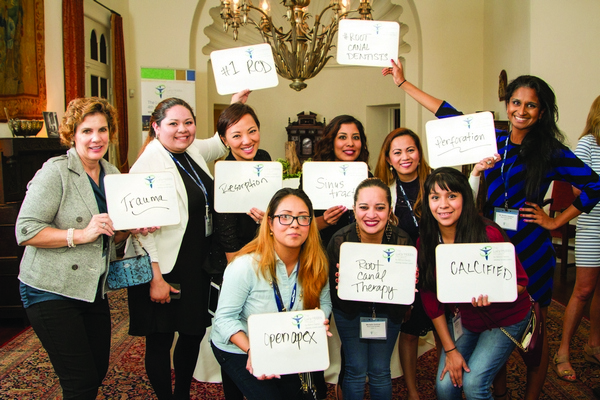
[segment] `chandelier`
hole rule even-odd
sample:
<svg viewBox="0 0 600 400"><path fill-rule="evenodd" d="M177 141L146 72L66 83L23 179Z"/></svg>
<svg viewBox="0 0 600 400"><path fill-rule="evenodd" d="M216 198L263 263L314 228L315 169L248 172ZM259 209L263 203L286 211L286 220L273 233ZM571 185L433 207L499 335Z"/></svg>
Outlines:
<svg viewBox="0 0 600 400"><path fill-rule="evenodd" d="M333 39L338 29L339 20L345 18L352 13L358 13L361 20L372 20L370 0L361 0L356 10L349 9L349 0L332 0L315 18L311 29L307 21L311 15L307 11L311 0L281 0L281 4L288 9L284 17L291 26L287 32L281 27L277 28L274 24L270 15L270 7L266 0L262 0L261 7L255 7L250 0L221 0L221 9L220 13L226 33L230 25L233 30L233 39L237 41L239 27L251 23L260 33L264 42L269 44L273 52L277 73L284 78L293 81L289 86L298 92L308 86L304 81L317 75L332 56L328 54L331 48ZM333 14L328 26L321 24L321 19L329 9ZM260 18L258 22L250 16L251 10L255 10Z"/></svg>

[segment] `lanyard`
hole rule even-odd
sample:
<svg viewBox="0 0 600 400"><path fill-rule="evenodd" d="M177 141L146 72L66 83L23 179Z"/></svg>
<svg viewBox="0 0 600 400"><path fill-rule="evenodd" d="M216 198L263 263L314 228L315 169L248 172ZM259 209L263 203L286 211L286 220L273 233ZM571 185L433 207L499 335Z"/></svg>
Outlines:
<svg viewBox="0 0 600 400"><path fill-rule="evenodd" d="M288 311L286 308L277 284L275 280L274 279L271 283L271 284L273 288L277 305L279 312L283 312ZM292 310L293 307L295 303L296 297L297 285L297 281L293 286L289 310Z"/></svg>
<svg viewBox="0 0 600 400"><path fill-rule="evenodd" d="M205 198L207 214L209 209L209 200L207 191L202 181L198 175L192 164L191 160L189 158L185 152L184 156L188 162L189 165L195 176L195 179L185 168L174 156L170 151L169 153L172 159L196 184L202 191Z"/></svg>
<svg viewBox="0 0 600 400"><path fill-rule="evenodd" d="M506 178L505 179L504 172L504 168L506 160L510 135L510 132L506 139L504 153L504 155L501 166L501 176L503 180L505 189L504 192L504 200L505 198L504 204L505 210L508 211L508 182L510 174L510 172L516 160L511 163L508 169L506 174Z"/></svg>
<svg viewBox="0 0 600 400"><path fill-rule="evenodd" d="M406 203L409 209L414 222L416 227L418 228L419 226L417 221L411 204L406 193L400 180L398 178L397 182L397 186L398 185L404 197Z"/></svg>

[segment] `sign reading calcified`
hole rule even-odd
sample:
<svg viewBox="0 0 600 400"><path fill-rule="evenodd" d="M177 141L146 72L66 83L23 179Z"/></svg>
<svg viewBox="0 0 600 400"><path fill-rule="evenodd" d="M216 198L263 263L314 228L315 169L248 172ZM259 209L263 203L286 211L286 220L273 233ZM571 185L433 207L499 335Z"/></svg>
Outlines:
<svg viewBox="0 0 600 400"><path fill-rule="evenodd" d="M344 242L340 248L338 296L344 300L348 300L397 304L410 304L414 303L417 255L416 247L406 246Z"/></svg>
<svg viewBox="0 0 600 400"><path fill-rule="evenodd" d="M274 193L282 188L282 164L278 162L232 161L220 161L215 164L215 178L214 183L215 191L215 211L222 213L248 213L253 206L265 212Z"/></svg>
<svg viewBox="0 0 600 400"><path fill-rule="evenodd" d="M399 44L400 27L398 22L342 19L339 25L336 61L340 64L382 67L388 67L391 65L390 60L397 60Z"/></svg>
<svg viewBox="0 0 600 400"><path fill-rule="evenodd" d="M166 226L180 223L177 194L175 186L174 176L168 172L160 173L128 174L113 174L105 176L104 181L108 212L116 230L122 230L156 226Z"/></svg>
<svg viewBox="0 0 600 400"><path fill-rule="evenodd" d="M436 259L437 297L441 303L470 303L473 297L477 298L480 295L488 295L489 302L513 302L517 299L516 262L515 250L512 243L475 243L471 244L439 244L436 249Z"/></svg>
<svg viewBox="0 0 600 400"><path fill-rule="evenodd" d="M326 318L322 310L318 309L251 315L248 320L248 334L250 343L253 372L255 376L279 374L277 375L326 370L329 366L329 356L326 329L324 322Z"/></svg>
<svg viewBox="0 0 600 400"><path fill-rule="evenodd" d="M264 43L250 46L247 46L215 51L211 52L210 56L217 92L222 95L235 93L245 89L253 90L274 87L278 85L278 77L272 51L269 44Z"/></svg>
<svg viewBox="0 0 600 400"><path fill-rule="evenodd" d="M313 204L314 209L321 209L325 210L334 206L342 205L352 209L354 192L359 183L368 177L368 167L366 163L362 162L304 162L302 168L302 187L311 200Z"/></svg>
<svg viewBox="0 0 600 400"><path fill-rule="evenodd" d="M487 157L493 156L497 151L496 137L493 116L489 111L478 113L434 120L426 122L426 132L428 151L428 161L433 168L471 164L476 163Z"/></svg>

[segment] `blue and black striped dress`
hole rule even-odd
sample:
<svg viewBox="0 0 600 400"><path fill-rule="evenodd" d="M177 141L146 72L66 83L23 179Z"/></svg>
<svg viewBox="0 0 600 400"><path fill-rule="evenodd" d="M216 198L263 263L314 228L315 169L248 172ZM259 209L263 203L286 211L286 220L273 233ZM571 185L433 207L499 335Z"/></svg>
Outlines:
<svg viewBox="0 0 600 400"><path fill-rule="evenodd" d="M556 263L555 252L551 240L550 232L535 223L528 223L519 218L517 230L506 231L515 247L520 260L529 277L528 293L543 306L549 305L552 297L554 268ZM504 207L505 199L505 181L508 181L508 208L517 209L525 206L525 162L519 155L520 146L509 141L509 132L497 131L497 141L498 153L504 158L492 168L484 172L487 186L487 200L484 212L487 218L493 219L494 207ZM582 191L573 204L576 208L585 213L589 213L600 200L600 184L598 175L565 146L552 160L550 168L541 182L537 204L541 204L552 181L559 180L568 182ZM444 101L436 113L436 117L441 118L463 114ZM501 171L504 163L504 177Z"/></svg>

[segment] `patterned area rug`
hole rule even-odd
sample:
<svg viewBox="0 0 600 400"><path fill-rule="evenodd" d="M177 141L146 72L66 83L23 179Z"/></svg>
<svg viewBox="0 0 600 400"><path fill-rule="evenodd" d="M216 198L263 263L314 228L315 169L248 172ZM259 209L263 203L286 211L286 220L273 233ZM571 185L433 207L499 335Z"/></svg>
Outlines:
<svg viewBox="0 0 600 400"><path fill-rule="evenodd" d="M0 399L41 400L62 398L59 383L46 354L33 330L30 328L0 349ZM117 400L136 399L145 400L155 398L145 373L143 363L145 345L143 338L128 336L128 316L125 290L110 294L113 329L111 355L109 371L97 399ZM541 399L594 399L591 387L600 387L600 367L586 362L583 356L583 347L589 332L589 321L583 320L573 340L572 362L580 380L573 384L559 380L553 370L549 369L547 378ZM431 350L418 360L418 386L422 399L435 399L434 380L437 363L435 351ZM510 358L508 375L510 392L513 399L522 398L524 393L526 368L516 351ZM553 301L548 313L551 354L555 352L559 344L564 306ZM192 388L192 399L224 399L221 385L198 382L194 382ZM393 379L393 399L401 399L407 397L403 378ZM333 386L330 385L328 399L334 399Z"/></svg>

